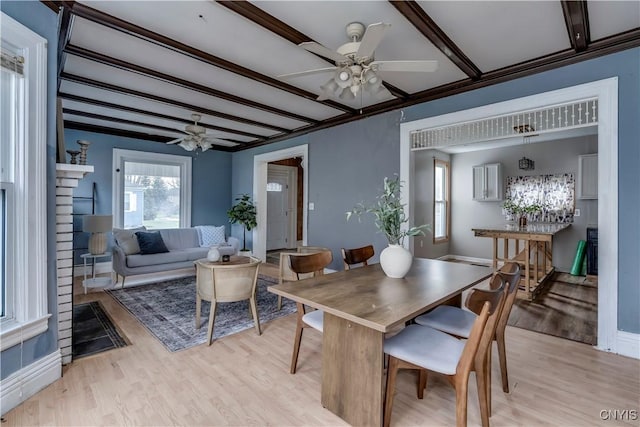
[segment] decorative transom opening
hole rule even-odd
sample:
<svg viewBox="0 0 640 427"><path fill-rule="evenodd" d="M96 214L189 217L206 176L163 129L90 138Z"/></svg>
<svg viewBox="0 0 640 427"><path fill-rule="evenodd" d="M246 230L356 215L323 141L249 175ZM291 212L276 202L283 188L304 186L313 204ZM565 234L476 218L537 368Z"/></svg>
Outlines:
<svg viewBox="0 0 640 427"><path fill-rule="evenodd" d="M590 98L562 104L491 117L434 128L414 130L410 134L411 149L416 150L450 146L517 137L524 137L597 125L598 121L598 98Z"/></svg>

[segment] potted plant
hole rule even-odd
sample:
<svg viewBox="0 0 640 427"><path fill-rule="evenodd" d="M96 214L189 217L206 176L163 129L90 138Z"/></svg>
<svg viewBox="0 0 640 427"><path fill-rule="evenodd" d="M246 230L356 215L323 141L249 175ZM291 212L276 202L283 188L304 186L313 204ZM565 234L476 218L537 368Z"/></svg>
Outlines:
<svg viewBox="0 0 640 427"><path fill-rule="evenodd" d="M430 225L426 224L410 227L404 225L410 221L405 214L404 206L400 200L401 181L398 176L392 179L385 177L383 191L376 199L376 203L368 207L361 203L357 204L352 211L346 213L348 221L354 214L359 218L366 213L374 214L376 227L387 237L389 246L382 251L380 257L380 264L387 276L395 278L403 278L411 267L413 256L403 245L404 238L420 235L424 235L425 230L430 230Z"/></svg>
<svg viewBox="0 0 640 427"><path fill-rule="evenodd" d="M250 231L257 226L256 217L256 208L249 194L242 194L241 196L235 199L237 203L227 212L228 217L231 224L235 224L237 223L243 226L243 244L241 252L251 252L246 246L246 231Z"/></svg>
<svg viewBox="0 0 640 427"><path fill-rule="evenodd" d="M518 218L518 223L520 227L525 227L527 224L527 214L534 214L540 211L544 208L544 205L534 202L531 203L515 202L511 199L507 199L503 205L503 209L508 213L513 215Z"/></svg>

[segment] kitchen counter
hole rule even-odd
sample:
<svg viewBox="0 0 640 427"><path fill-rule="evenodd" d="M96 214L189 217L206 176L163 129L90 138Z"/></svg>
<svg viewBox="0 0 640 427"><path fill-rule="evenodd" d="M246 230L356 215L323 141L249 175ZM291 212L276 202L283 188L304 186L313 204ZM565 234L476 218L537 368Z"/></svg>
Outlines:
<svg viewBox="0 0 640 427"><path fill-rule="evenodd" d="M523 227L514 222L510 222L488 227L473 228L476 237L488 237L493 239L493 266L494 270L498 268L498 263L517 262L523 270L518 294L532 300L538 295L555 271L552 264L553 236L569 227L569 223L540 223L532 222ZM514 253L510 251L510 240L514 241ZM499 245L498 239L503 240L503 244ZM499 253L499 246L502 246L502 254ZM520 249L521 240L523 242L522 249Z"/></svg>
<svg viewBox="0 0 640 427"><path fill-rule="evenodd" d="M479 228L473 228L472 231L505 232L523 234L555 234L567 228L572 224L568 223L554 223L534 222L530 222L524 227L519 227L518 222L510 222L492 226Z"/></svg>

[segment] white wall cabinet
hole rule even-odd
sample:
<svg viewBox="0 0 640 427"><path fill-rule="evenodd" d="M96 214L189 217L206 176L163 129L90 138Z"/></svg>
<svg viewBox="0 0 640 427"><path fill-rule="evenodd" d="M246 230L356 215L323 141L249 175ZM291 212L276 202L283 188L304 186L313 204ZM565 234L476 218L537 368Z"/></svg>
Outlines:
<svg viewBox="0 0 640 427"><path fill-rule="evenodd" d="M494 163L475 166L473 168L473 200L480 201L501 201L503 198L503 191L502 168L501 163Z"/></svg>
<svg viewBox="0 0 640 427"><path fill-rule="evenodd" d="M598 155L596 154L579 155L579 162L578 185L577 199L598 199Z"/></svg>

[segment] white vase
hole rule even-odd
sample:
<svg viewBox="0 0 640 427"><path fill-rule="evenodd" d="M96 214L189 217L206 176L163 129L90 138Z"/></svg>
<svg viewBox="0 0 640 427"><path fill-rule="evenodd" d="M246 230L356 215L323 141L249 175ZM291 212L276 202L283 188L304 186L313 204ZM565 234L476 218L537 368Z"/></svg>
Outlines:
<svg viewBox="0 0 640 427"><path fill-rule="evenodd" d="M216 262L220 260L221 256L220 251L215 247L211 247L207 255L207 260L211 261L212 262Z"/></svg>
<svg viewBox="0 0 640 427"><path fill-rule="evenodd" d="M388 277L395 278L403 278L409 271L411 267L413 258L412 253L403 247L403 246L395 244L391 244L380 253L380 263L383 270Z"/></svg>

